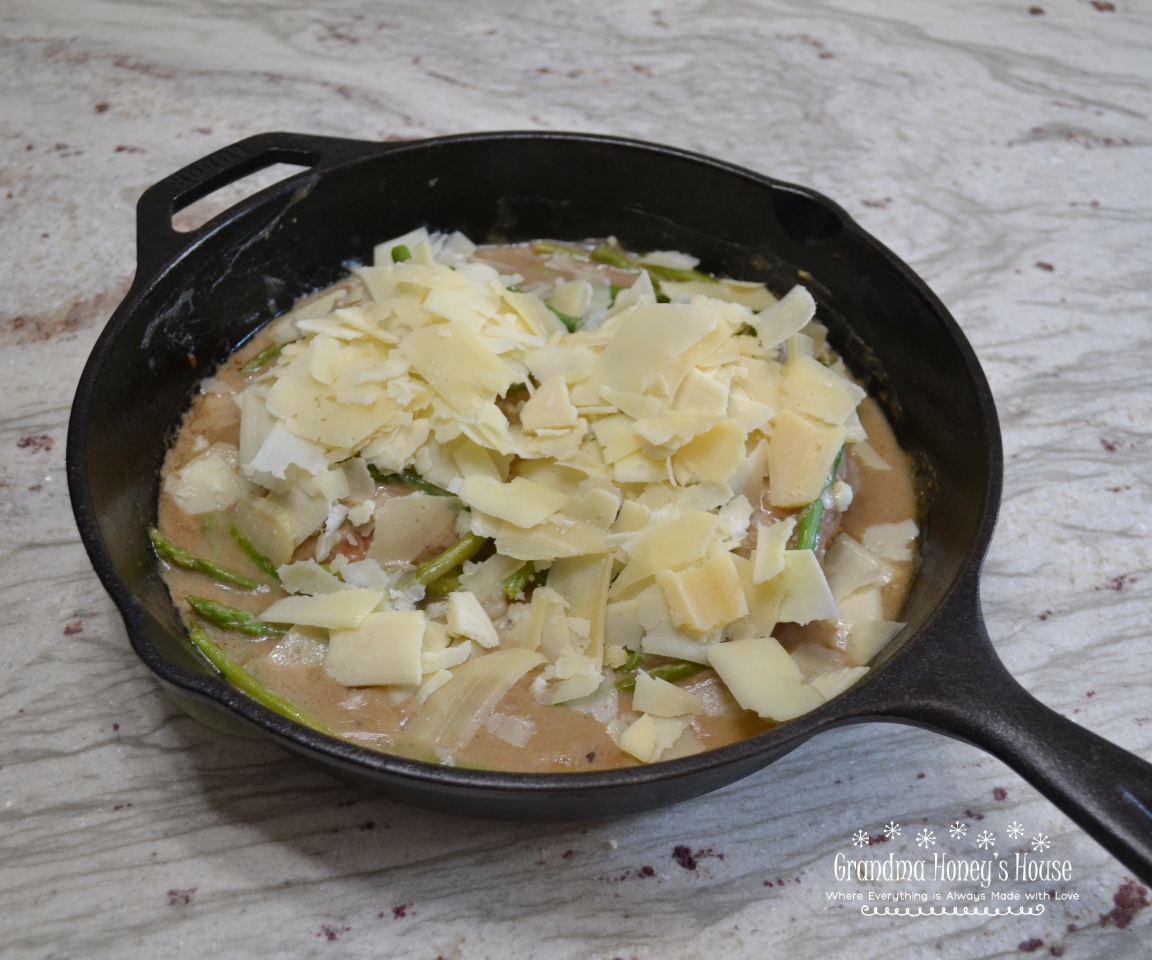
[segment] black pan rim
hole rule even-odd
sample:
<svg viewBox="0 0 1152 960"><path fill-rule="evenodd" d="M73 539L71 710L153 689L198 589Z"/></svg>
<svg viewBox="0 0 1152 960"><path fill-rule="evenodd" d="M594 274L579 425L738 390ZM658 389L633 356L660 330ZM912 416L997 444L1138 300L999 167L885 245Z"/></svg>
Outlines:
<svg viewBox="0 0 1152 960"><path fill-rule="evenodd" d="M345 152L332 163L287 178L233 206L192 233L178 249L149 274L138 274L125 298L98 337L79 380L69 421L66 464L70 495L80 535L96 573L122 615L134 652L164 684L222 706L232 715L290 749L318 755L369 773L419 782L434 787L526 794L602 791L658 783L688 774L763 759L764 763L796 747L820 731L851 723L884 718L883 713L863 709L877 683L897 668L905 653L925 642L948 599L977 578L994 529L1002 484L1002 454L998 419L991 391L971 345L943 303L911 268L862 227L840 205L808 187L778 180L731 163L678 148L629 138L582 132L492 131L391 143L264 133L252 139L290 137L338 145ZM159 653L151 641L137 597L117 571L104 542L89 493L83 451L89 435L91 398L102 373L104 358L136 306L161 279L202 244L249 211L294 191L304 179L331 173L386 154L420 151L462 143L501 143L542 139L578 143L600 143L700 164L770 189L787 191L815 201L840 219L844 230L872 249L916 291L951 337L962 358L984 416L991 459L979 524L940 607L916 632L901 641L901 648L851 689L808 714L741 741L695 755L656 764L585 773L516 773L439 765L388 754L316 732L258 704L216 675L185 670Z"/></svg>

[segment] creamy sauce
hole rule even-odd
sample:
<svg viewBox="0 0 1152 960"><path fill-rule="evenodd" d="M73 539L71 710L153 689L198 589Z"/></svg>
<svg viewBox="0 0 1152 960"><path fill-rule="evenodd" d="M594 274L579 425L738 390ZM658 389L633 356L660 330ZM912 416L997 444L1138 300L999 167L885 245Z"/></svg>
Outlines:
<svg viewBox="0 0 1152 960"><path fill-rule="evenodd" d="M542 706L532 697L529 674L510 690L469 746L452 759L458 765L505 770L545 772L597 770L636 765L636 761L618 748L605 728L604 717L613 713L610 702L591 703L598 695L572 705ZM254 638L201 623L215 642L265 686L348 739L370 748L434 762L443 761L426 746L405 740L404 724L421 706L414 697L394 706L385 687L346 688L327 676L321 666L279 664L268 657L279 640ZM868 397L857 410L872 447L893 469L877 470L864 465L849 445L843 470L855 492L848 510L824 523L820 552L839 527L859 540L869 526L917 517L914 472L877 403ZM195 399L166 457L162 477L168 477L214 441L238 444L241 415L232 395L257 375L242 372L243 365L274 342L267 327L223 364ZM702 696L706 708L663 760L718 747L762 732L775 724L739 707L713 671L705 669L679 685ZM224 513L193 516L184 513L165 491L160 496L158 526L172 541L198 555L239 571L253 572L253 566L229 535L230 518ZM271 583L255 592L236 589L164 563L164 576L178 610L188 624L199 623L184 597L190 593L257 614L286 593ZM790 651L805 642L825 647L830 665L851 665L840 649L834 623L817 622L804 626L779 623L773 635ZM525 281L554 279L557 272L520 246L508 248L481 248L475 258L524 275ZM884 619L896 620L913 576L914 562L890 562L896 574L883 591ZM636 275L589 264L578 273L622 286L633 282ZM363 558L368 542L351 529L335 549L353 561ZM525 745L517 746L495 733L510 728L506 717L514 730L528 720L535 728ZM358 279L351 278L301 301L297 306L343 289L353 301L361 288ZM622 728L640 715L631 710L631 694L613 691ZM378 485L376 502L412 492L407 486ZM416 560L422 561L451 545L455 535L452 531ZM313 556L314 536L297 547L295 561ZM755 517L748 540L740 552L747 556L755 537ZM495 622L504 612L498 603L487 610ZM783 512L764 506L764 516L780 516ZM646 657L645 663L656 663L666 658ZM604 670L610 681L616 677L609 667ZM429 616L438 612L433 598Z"/></svg>

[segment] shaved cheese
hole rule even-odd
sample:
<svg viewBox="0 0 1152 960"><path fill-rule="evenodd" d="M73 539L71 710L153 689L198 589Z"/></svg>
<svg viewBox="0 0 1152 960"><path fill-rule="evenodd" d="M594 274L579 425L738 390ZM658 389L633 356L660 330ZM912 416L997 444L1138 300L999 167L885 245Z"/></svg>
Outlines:
<svg viewBox="0 0 1152 960"><path fill-rule="evenodd" d="M595 356L592 351L585 347L569 346L549 346L529 352L524 357L525 364L532 375L541 384L555 376L561 376L570 384L588 376L595 362Z"/></svg>
<svg viewBox="0 0 1152 960"><path fill-rule="evenodd" d="M317 488L330 503L348 498L351 495L347 477L342 469L332 469L313 477L313 481Z"/></svg>
<svg viewBox="0 0 1152 960"><path fill-rule="evenodd" d="M290 561L296 545L294 527L288 512L277 503L261 497L243 497L234 505L231 516L237 527L258 551L278 566Z"/></svg>
<svg viewBox="0 0 1152 960"><path fill-rule="evenodd" d="M914 520L908 519L897 523L886 523L876 524L865 530L862 539L864 548L888 560L905 562L913 560L912 544L920 532Z"/></svg>
<svg viewBox="0 0 1152 960"><path fill-rule="evenodd" d="M374 496L376 488L375 482L365 460L360 457L355 457L347 460L339 465L344 473L349 491L348 496L357 501L369 500Z"/></svg>
<svg viewBox="0 0 1152 960"><path fill-rule="evenodd" d="M866 549L846 532L841 532L833 541L825 555L824 568L827 580L835 600L839 602L862 587L873 586L881 587L890 582L894 574L893 569L875 554Z"/></svg>
<svg viewBox="0 0 1152 960"><path fill-rule="evenodd" d="M637 433L653 448L668 447L666 450L644 449L649 455L663 457L715 425L718 419L715 415L684 411L669 410L657 417L636 420L633 426Z"/></svg>
<svg viewBox="0 0 1152 960"><path fill-rule="evenodd" d="M644 632L639 620L639 601L635 599L607 603L605 610L605 642L610 645L630 648L634 650L638 648Z"/></svg>
<svg viewBox="0 0 1152 960"><path fill-rule="evenodd" d="M453 751L462 749L468 745L496 705L513 685L526 673L545 661L540 654L521 648L513 648L487 654L462 664L455 670L452 678L429 697L420 711L407 725L406 732L415 739L429 742Z"/></svg>
<svg viewBox="0 0 1152 960"><path fill-rule="evenodd" d="M849 688L868 672L869 668L865 666L843 668L826 673L813 680L811 684L828 701Z"/></svg>
<svg viewBox="0 0 1152 960"><path fill-rule="evenodd" d="M429 244L430 238L426 229L422 227L403 235L376 245L373 251L374 262L377 268L387 266L390 270L393 262L392 254L395 248L399 246L406 246L411 254L414 248L422 244Z"/></svg>
<svg viewBox="0 0 1152 960"><path fill-rule="evenodd" d="M844 442L844 428L817 424L791 411L785 411L779 416L769 444L768 456L771 505L781 507L793 507L806 506L819 496L830 474L832 465Z"/></svg>
<svg viewBox="0 0 1152 960"><path fill-rule="evenodd" d="M349 587L314 560L310 559L280 566L277 570L283 589L290 593L316 595L336 592Z"/></svg>
<svg viewBox="0 0 1152 960"><path fill-rule="evenodd" d="M562 508L569 498L543 485L521 477L516 477L506 484L488 477L474 475L466 478L459 491L460 498L469 505L485 513L524 529L535 527Z"/></svg>
<svg viewBox="0 0 1152 960"><path fill-rule="evenodd" d="M587 279L579 278L574 280L559 283L546 300L547 305L568 316L578 318L583 316L590 306L592 298L592 285Z"/></svg>
<svg viewBox="0 0 1152 960"><path fill-rule="evenodd" d="M452 679L452 675L450 671L446 669L442 669L435 672L428 676L419 687L415 694L417 701L423 703L427 700L429 696Z"/></svg>
<svg viewBox="0 0 1152 960"><path fill-rule="evenodd" d="M833 425L843 425L866 394L864 390L812 358L800 356L790 358L783 368L782 383L785 403L790 409Z"/></svg>
<svg viewBox="0 0 1152 960"><path fill-rule="evenodd" d="M611 586L610 595L617 598L626 588L655 576L658 571L679 569L700 559L705 555L716 531L718 520L716 516L702 511L694 511L661 522L642 530L629 545L628 550L631 559Z"/></svg>
<svg viewBox="0 0 1152 960"><path fill-rule="evenodd" d="M558 373L540 385L534 396L525 403L520 412L520 420L524 430L535 431L577 426L578 420L578 412L569 399L568 389L563 376Z"/></svg>
<svg viewBox="0 0 1152 960"><path fill-rule="evenodd" d="M276 601L260 614L261 619L273 623L286 623L337 629L350 629L358 627L382 600L383 594L380 590L349 589L315 596L292 596Z"/></svg>
<svg viewBox="0 0 1152 960"><path fill-rule="evenodd" d="M272 662L281 666L318 666L324 663L328 650L327 637L324 631L312 628L293 627L288 632L266 656Z"/></svg>
<svg viewBox="0 0 1152 960"><path fill-rule="evenodd" d="M837 601L838 614L840 618L853 621L879 621L883 619L883 598L881 588L876 586L866 586L850 593L842 600Z"/></svg>
<svg viewBox="0 0 1152 960"><path fill-rule="evenodd" d="M674 410L721 417L728 413L729 390L726 384L701 372L697 369L692 369L681 383L672 404Z"/></svg>
<svg viewBox="0 0 1152 960"><path fill-rule="evenodd" d="M763 485L768 472L768 461L769 445L767 440L760 440L752 451L726 482L733 491L744 496L751 502L758 502Z"/></svg>
<svg viewBox="0 0 1152 960"><path fill-rule="evenodd" d="M237 450L229 444L217 443L165 479L164 490L184 512L192 515L225 509L233 504L244 494L246 485L236 472Z"/></svg>
<svg viewBox="0 0 1152 960"><path fill-rule="evenodd" d="M380 563L412 562L432 545L438 542L454 525L459 503L455 498L414 494L385 500L374 513L375 525L373 539L368 551L368 556Z"/></svg>
<svg viewBox="0 0 1152 960"><path fill-rule="evenodd" d="M855 444L854 449L855 456L860 464L868 469L880 471L889 471L893 468L875 449L866 439Z"/></svg>
<svg viewBox="0 0 1152 960"><path fill-rule="evenodd" d="M448 630L451 635L465 637L474 641L486 648L495 648L499 643L499 637L490 619L475 594L464 590L457 590L448 595Z"/></svg>
<svg viewBox="0 0 1152 960"><path fill-rule="evenodd" d="M779 345L805 326L815 314L816 305L810 293L802 286L796 285L784 297L771 306L757 314L754 322L762 347L767 350Z"/></svg>
<svg viewBox="0 0 1152 960"><path fill-rule="evenodd" d="M559 517L526 529L505 521L500 528L496 538L497 551L507 556L526 561L552 560L567 557L573 557L604 552L605 533L589 524L572 521L560 523Z"/></svg>
<svg viewBox="0 0 1152 960"><path fill-rule="evenodd" d="M517 378L512 368L491 351L481 338L466 325L458 321L449 322L412 331L400 342L400 349L413 368L446 400L458 411L465 412L479 403L504 395Z"/></svg>
<svg viewBox="0 0 1152 960"><path fill-rule="evenodd" d="M648 456L640 451L623 457L615 462L613 466L613 475L616 483L654 483L668 478L669 470L666 461Z"/></svg>
<svg viewBox="0 0 1152 960"><path fill-rule="evenodd" d="M434 650L425 650L421 657L421 668L424 675L450 669L468 661L471 657L474 649L470 640L466 640L461 643Z"/></svg>
<svg viewBox="0 0 1152 960"><path fill-rule="evenodd" d="M675 717L702 713L703 705L699 697L667 681L649 676L644 670L638 670L636 677L636 684L632 705L634 710L660 717Z"/></svg>
<svg viewBox="0 0 1152 960"><path fill-rule="evenodd" d="M794 622L803 625L815 620L835 620L838 614L836 604L815 554L813 550L786 550L784 554L784 570L779 576L786 589L781 604L779 619L783 622Z"/></svg>
<svg viewBox="0 0 1152 960"><path fill-rule="evenodd" d="M763 718L779 721L790 720L823 704L825 699L818 690L804 682L798 666L775 638L770 637L731 641L710 647L710 663L742 708L756 712Z"/></svg>
<svg viewBox="0 0 1152 960"><path fill-rule="evenodd" d="M319 528L329 517L329 505L326 499L317 493L314 495L307 493L301 484L294 484L283 494L271 494L268 499L282 507L291 524L293 532L294 546L301 544Z"/></svg>
<svg viewBox="0 0 1152 960"><path fill-rule="evenodd" d="M661 281L661 291L673 301L681 302L689 300L694 296L706 296L714 299L741 304L754 311L763 311L778 301L762 283L721 279L718 283L699 281L689 281L683 282Z"/></svg>
<svg viewBox="0 0 1152 960"><path fill-rule="evenodd" d="M588 621L588 643L583 652L595 663L597 671L603 660L606 607L610 579L612 571L612 557L605 553L556 560L549 571L548 588L560 595L568 604L567 616Z"/></svg>
<svg viewBox="0 0 1152 960"><path fill-rule="evenodd" d="M731 478L746 457L745 444L746 434L743 428L733 420L724 420L679 449L675 459L690 471L693 477L700 480L722 483Z"/></svg>
<svg viewBox="0 0 1152 960"><path fill-rule="evenodd" d="M425 625L425 614L419 611L403 612L389 611L369 614L356 629L332 629L324 669L328 675L344 686L403 684L419 684L421 680L421 648Z"/></svg>
<svg viewBox="0 0 1152 960"><path fill-rule="evenodd" d="M640 718L628 727L619 738L618 747L645 763L653 763L658 761L663 753L672 747L685 731L690 723L690 717L667 718L654 717L644 713Z"/></svg>
<svg viewBox="0 0 1152 960"><path fill-rule="evenodd" d="M476 595L482 602L489 599L499 599L503 594L504 582L523 565L519 560L496 553L479 564L468 563L464 564L464 571L460 578L462 588Z"/></svg>
<svg viewBox="0 0 1152 960"><path fill-rule="evenodd" d="M780 618L780 610L786 587L781 577L777 577L757 585L752 582L753 572L753 563L733 554L733 561L741 581L749 611L749 621L753 626L758 635L766 636L771 634Z"/></svg>
<svg viewBox="0 0 1152 960"><path fill-rule="evenodd" d="M870 621L841 619L837 622L838 630L845 636L844 649L851 660L860 665L868 664L892 639L906 624L882 620Z"/></svg>
<svg viewBox="0 0 1152 960"><path fill-rule="evenodd" d="M592 425L592 431L603 448L604 463L611 464L640 450L642 439L629 418L622 415L608 416Z"/></svg>
<svg viewBox="0 0 1152 960"><path fill-rule="evenodd" d="M712 544L705 558L676 573L664 569L655 574L669 608L674 625L698 633L706 633L748 614L748 608L737 571L730 554L717 544Z"/></svg>
<svg viewBox="0 0 1152 960"><path fill-rule="evenodd" d="M287 468L294 465L313 475L328 472L328 463L322 446L290 433L281 422L275 422L257 453L249 465L251 471L268 474L284 480Z"/></svg>
<svg viewBox="0 0 1152 960"><path fill-rule="evenodd" d="M788 517L783 520L768 526L761 524L757 524L757 538L753 561L753 571L752 582L757 585L778 575L784 570L784 554L787 542L796 527L796 517Z"/></svg>
<svg viewBox="0 0 1152 960"><path fill-rule="evenodd" d="M694 305L654 304L636 308L621 324L598 358L597 366L601 383L617 391L642 393L652 384L690 348L715 329L717 320L715 313Z"/></svg>

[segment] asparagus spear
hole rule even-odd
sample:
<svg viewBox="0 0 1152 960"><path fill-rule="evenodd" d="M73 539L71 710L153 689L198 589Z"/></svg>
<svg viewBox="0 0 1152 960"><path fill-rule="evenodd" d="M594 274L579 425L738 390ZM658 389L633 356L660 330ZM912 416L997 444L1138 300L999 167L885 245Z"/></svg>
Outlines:
<svg viewBox="0 0 1152 960"><path fill-rule="evenodd" d="M638 668L641 660L641 652L628 649L628 657L624 663L615 669L615 673L632 673Z"/></svg>
<svg viewBox="0 0 1152 960"><path fill-rule="evenodd" d="M461 585L459 574L447 574L428 584L426 591L426 596L437 596L441 597L446 596L458 589Z"/></svg>
<svg viewBox="0 0 1152 960"><path fill-rule="evenodd" d="M189 639L196 648L226 680L257 702L303 725L330 736L336 736L329 728L305 714L292 704L268 690L228 657L220 646L214 643L200 626L193 626L189 632Z"/></svg>
<svg viewBox="0 0 1152 960"><path fill-rule="evenodd" d="M194 611L205 620L224 629L243 633L253 636L269 636L276 637L284 635L287 630L263 621L245 611L224 605L210 599L187 595L185 598Z"/></svg>
<svg viewBox="0 0 1152 960"><path fill-rule="evenodd" d="M229 533L245 554L256 566L275 580L280 580L275 564L267 557L258 551L254 546L235 525L231 525Z"/></svg>
<svg viewBox="0 0 1152 960"><path fill-rule="evenodd" d="M824 510L824 498L830 491L838 471L843 453L843 447L835 459L830 474L819 496L801 512L797 525L796 542L796 550L815 549L819 530Z"/></svg>
<svg viewBox="0 0 1152 960"><path fill-rule="evenodd" d="M695 281L713 283L719 282L715 278L695 270L689 270L644 263L638 259L627 255L605 243L593 249L591 257L599 262L622 269L636 271L645 270L655 279L679 282Z"/></svg>
<svg viewBox="0 0 1152 960"><path fill-rule="evenodd" d="M418 583L426 587L443 577L465 561L469 559L490 542L488 538L469 533L463 537L438 556L416 567L412 572L402 579L401 583Z"/></svg>
<svg viewBox="0 0 1152 960"><path fill-rule="evenodd" d="M399 483L414 487L434 496L455 496L446 490L429 482L411 471L404 471L400 473L383 474L374 465L369 464L368 469L375 481L381 483Z"/></svg>
<svg viewBox="0 0 1152 960"><path fill-rule="evenodd" d="M391 256L393 263L400 263L411 259L412 255L408 247L402 243L392 248Z"/></svg>
<svg viewBox="0 0 1152 960"><path fill-rule="evenodd" d="M254 373L279 356L285 345L283 344L273 344L262 351L242 365L241 370L242 373Z"/></svg>
<svg viewBox="0 0 1152 960"><path fill-rule="evenodd" d="M705 665L688 661L674 661L656 666L647 671L651 677L672 682L689 677L705 669ZM632 692L635 688L637 678L633 675L617 680L615 686L622 692Z"/></svg>
<svg viewBox="0 0 1152 960"><path fill-rule="evenodd" d="M512 573L506 580L503 588L506 596L509 600L515 600L522 595L527 584L533 577L536 571L534 562L529 561Z"/></svg>
<svg viewBox="0 0 1152 960"><path fill-rule="evenodd" d="M253 589L260 586L259 582L245 575L196 556L189 551L175 544L167 538L156 527L149 527L149 536L158 557L179 567L204 574L220 582L245 589Z"/></svg>

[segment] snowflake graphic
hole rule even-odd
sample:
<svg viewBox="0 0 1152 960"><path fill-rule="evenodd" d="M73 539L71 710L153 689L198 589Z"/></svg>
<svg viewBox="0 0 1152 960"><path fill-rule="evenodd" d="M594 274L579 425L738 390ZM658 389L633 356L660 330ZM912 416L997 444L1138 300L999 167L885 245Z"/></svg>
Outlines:
<svg viewBox="0 0 1152 960"><path fill-rule="evenodd" d="M1024 836L1025 831L1022 825L1018 822L1014 821L1007 829L1008 836L1012 839L1019 839Z"/></svg>
<svg viewBox="0 0 1152 960"><path fill-rule="evenodd" d="M855 847L862 847L870 843L870 836L862 829L855 832L852 837L852 842Z"/></svg>
<svg viewBox="0 0 1152 960"><path fill-rule="evenodd" d="M936 841L934 832L924 828L916 837L917 845L925 849L930 845L935 845Z"/></svg>
<svg viewBox="0 0 1152 960"><path fill-rule="evenodd" d="M890 839L892 839L901 835L900 825L894 821L890 821L884 828L885 835Z"/></svg>
<svg viewBox="0 0 1152 960"><path fill-rule="evenodd" d="M957 820L949 828L949 832L954 839L958 839L966 834L969 826Z"/></svg>
<svg viewBox="0 0 1152 960"><path fill-rule="evenodd" d="M1052 845L1049 838L1041 833L1039 833L1031 840L1031 844L1035 852L1042 852Z"/></svg>
<svg viewBox="0 0 1152 960"><path fill-rule="evenodd" d="M983 849L988 849L995 846L995 835L986 830L978 834L976 842L977 846Z"/></svg>

